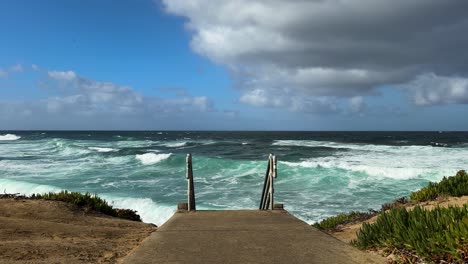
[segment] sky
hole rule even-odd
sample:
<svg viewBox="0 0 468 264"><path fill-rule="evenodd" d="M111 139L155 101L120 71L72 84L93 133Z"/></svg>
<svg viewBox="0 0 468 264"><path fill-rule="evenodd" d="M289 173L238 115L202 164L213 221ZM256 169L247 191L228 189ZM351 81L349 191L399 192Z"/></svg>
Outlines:
<svg viewBox="0 0 468 264"><path fill-rule="evenodd" d="M63 0L0 0L0 130L436 130L468 130L468 15L468 0L396 0L392 1L380 0L137 0Z"/></svg>

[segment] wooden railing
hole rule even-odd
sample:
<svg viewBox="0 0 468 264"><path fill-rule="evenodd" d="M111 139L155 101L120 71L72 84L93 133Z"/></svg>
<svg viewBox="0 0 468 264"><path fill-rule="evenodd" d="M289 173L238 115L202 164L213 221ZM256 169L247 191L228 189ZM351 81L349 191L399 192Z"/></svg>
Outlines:
<svg viewBox="0 0 468 264"><path fill-rule="evenodd" d="M259 208L261 210L269 210L267 209L273 210L274 208L274 192L273 179L277 177L277 159L275 155L271 154L270 153L268 160L268 166L266 172L264 184Z"/></svg>
<svg viewBox="0 0 468 264"><path fill-rule="evenodd" d="M268 164L265 176L264 184L260 203L259 210L283 210L283 204L274 204L274 187L273 182L277 175L277 160L276 155L270 154L268 160ZM186 157L186 167L187 191L187 203L181 201L178 205L178 210L196 211L196 207L194 185L193 175L192 160L192 156L189 152Z"/></svg>
<svg viewBox="0 0 468 264"><path fill-rule="evenodd" d="M196 210L195 197L194 187L193 178L192 159L192 156L189 152L186 157L186 165L187 163L186 171L186 175L188 186L187 193L188 197L187 210L189 211Z"/></svg>

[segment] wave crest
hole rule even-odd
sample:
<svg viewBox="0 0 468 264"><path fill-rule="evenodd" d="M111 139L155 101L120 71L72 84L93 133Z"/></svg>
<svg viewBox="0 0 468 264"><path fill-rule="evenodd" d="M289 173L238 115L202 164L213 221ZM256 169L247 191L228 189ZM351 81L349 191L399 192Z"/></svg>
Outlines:
<svg viewBox="0 0 468 264"><path fill-rule="evenodd" d="M150 165L155 164L169 158L172 154L173 153L162 154L164 153L159 154L153 153L146 153L144 154L140 154L136 155L136 159L137 159L144 165Z"/></svg>
<svg viewBox="0 0 468 264"><path fill-rule="evenodd" d="M111 204L115 208L131 209L136 211L141 217L143 222L148 223L153 223L159 226L165 222L174 214L175 210L175 206L162 205L158 204L149 198L114 197L103 194L104 195L99 195Z"/></svg>
<svg viewBox="0 0 468 264"><path fill-rule="evenodd" d="M0 135L0 141L12 141L20 139L22 137L12 134L6 134L4 135Z"/></svg>
<svg viewBox="0 0 468 264"><path fill-rule="evenodd" d="M176 148L177 147L182 147L187 145L187 142L183 141L184 142L170 142L162 144L161 145L163 146Z"/></svg>
<svg viewBox="0 0 468 264"><path fill-rule="evenodd" d="M158 204L149 198L116 197L108 194L99 194L99 196L106 200L111 205L115 208L120 208L136 210L144 222L149 223L153 223L159 226L163 224L166 220L170 218L175 211L175 206L163 205ZM0 187L7 193L18 193L26 195L30 195L39 193L58 192L63 189L53 186L47 185L43 185L20 181L3 179L0 179Z"/></svg>
<svg viewBox="0 0 468 264"><path fill-rule="evenodd" d="M100 147L88 147L88 149L97 151L98 152L115 152L120 150L118 149L110 148Z"/></svg>

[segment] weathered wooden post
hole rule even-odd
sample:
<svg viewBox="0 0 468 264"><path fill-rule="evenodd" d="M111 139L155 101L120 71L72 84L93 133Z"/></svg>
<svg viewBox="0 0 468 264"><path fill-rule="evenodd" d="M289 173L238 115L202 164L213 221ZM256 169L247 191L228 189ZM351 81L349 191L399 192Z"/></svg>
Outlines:
<svg viewBox="0 0 468 264"><path fill-rule="evenodd" d="M188 186L187 195L188 193L188 202L187 207L188 211L195 210L196 210L195 199L194 187L193 178L192 159L192 156L189 152L186 157L186 161L187 165L186 170L186 175Z"/></svg>
<svg viewBox="0 0 468 264"><path fill-rule="evenodd" d="M271 154L270 153L268 160L268 164L265 176L265 178L261 199L259 209L262 210L275 209L274 198L274 186L273 181L277 176L277 159L275 155Z"/></svg>
<svg viewBox="0 0 468 264"><path fill-rule="evenodd" d="M275 155L270 154L270 158L269 156L270 162L269 161L270 166L269 177L270 178L269 182L270 184L269 188L270 198L270 202L269 207L272 211L274 208L274 192L273 179L276 178L277 174L277 160Z"/></svg>

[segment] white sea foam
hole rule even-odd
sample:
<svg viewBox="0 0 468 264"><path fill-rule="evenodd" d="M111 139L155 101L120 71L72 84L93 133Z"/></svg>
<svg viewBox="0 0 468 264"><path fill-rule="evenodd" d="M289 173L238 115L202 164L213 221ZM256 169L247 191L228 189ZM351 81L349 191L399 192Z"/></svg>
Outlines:
<svg viewBox="0 0 468 264"><path fill-rule="evenodd" d="M113 207L118 208L129 209L136 210L141 217L143 222L149 223L153 223L160 226L172 216L176 210L175 206L162 205L155 202L149 198L132 198L114 197L109 195L103 194L104 195L99 195L110 203Z"/></svg>
<svg viewBox="0 0 468 264"><path fill-rule="evenodd" d="M325 147L337 149L348 149L366 151L377 151L394 152L399 151L403 148L409 148L422 151L433 147L429 146L420 146L416 145L408 146L401 146L379 145L371 144L349 143L345 143L326 141L302 140L277 140L271 145L286 146L290 146L313 147Z"/></svg>
<svg viewBox="0 0 468 264"><path fill-rule="evenodd" d="M136 159L137 159L144 165L150 165L155 164L168 158L173 154L171 153L163 153L159 154L151 153L146 153L144 154L136 155Z"/></svg>
<svg viewBox="0 0 468 264"><path fill-rule="evenodd" d="M178 147L182 147L187 145L187 142L183 141L181 142L169 142L161 144L163 146L175 148Z"/></svg>
<svg viewBox="0 0 468 264"><path fill-rule="evenodd" d="M149 151L157 153L162 152L160 150L154 149L148 149L148 151Z"/></svg>
<svg viewBox="0 0 468 264"><path fill-rule="evenodd" d="M20 139L22 137L12 134L6 134L4 135L0 135L0 141L12 141Z"/></svg>
<svg viewBox="0 0 468 264"><path fill-rule="evenodd" d="M119 208L136 210L144 222L149 223L153 223L157 225L162 225L175 211L175 206L162 205L155 203L152 199L148 198L117 197L106 194L98 195L107 201L116 208ZM26 195L29 195L37 193L58 192L63 189L53 186L36 184L27 182L3 179L0 179L0 186L1 190L7 193L18 193Z"/></svg>
<svg viewBox="0 0 468 264"><path fill-rule="evenodd" d="M90 153L90 149L83 146L79 144L73 143L69 140L59 139L53 139L51 142L59 152L58 154L61 156L77 156L86 154Z"/></svg>
<svg viewBox="0 0 468 264"><path fill-rule="evenodd" d="M468 154L468 149L456 148L436 148L429 146L405 146L367 145L365 147L366 151L340 152L333 156L314 158L310 158L297 162L279 162L290 167L341 169L352 172L362 172L374 178L383 178L402 179L423 178L431 180L439 180L441 176L454 174L457 170L462 169L463 160Z"/></svg>
<svg viewBox="0 0 468 264"><path fill-rule="evenodd" d="M43 185L26 182L13 180L4 179L0 179L0 190L6 193L19 193L25 195L31 195L37 193L56 192L61 191L61 189L57 187L48 185Z"/></svg>
<svg viewBox="0 0 468 264"><path fill-rule="evenodd" d="M83 184L95 184L100 182L104 179L98 178L94 178L96 179L92 179L85 181L83 181Z"/></svg>
<svg viewBox="0 0 468 264"><path fill-rule="evenodd" d="M88 147L89 149L94 150L98 152L115 152L120 150L118 149L110 148L102 147Z"/></svg>

